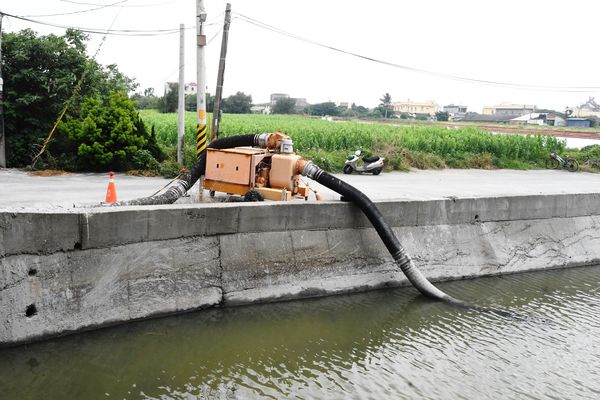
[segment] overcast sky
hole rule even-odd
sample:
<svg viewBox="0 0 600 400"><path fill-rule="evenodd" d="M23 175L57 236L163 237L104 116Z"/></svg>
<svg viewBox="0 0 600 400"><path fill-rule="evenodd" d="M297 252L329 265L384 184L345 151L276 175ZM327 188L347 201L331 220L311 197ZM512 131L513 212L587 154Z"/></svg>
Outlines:
<svg viewBox="0 0 600 400"><path fill-rule="evenodd" d="M467 105L470 111L481 112L482 106L506 102L529 104L560 110L584 102L590 96L600 96L600 91L579 93L491 86L433 77L358 58L294 39L250 24L237 16L235 12L314 41L354 53L391 63L444 74L482 80L541 86L600 87L598 56L598 20L600 2L579 0L563 1L493 1L442 0L398 1L310 0L296 1L274 0L231 0L234 19L231 26L224 90L225 96L241 91L252 95L254 103L267 102L271 93L286 93L293 97L304 97L311 103L330 101L355 103L369 107L376 106L384 93L389 92L394 100L434 100L442 106L451 103ZM36 16L79 11L115 3L120 0L3 0L0 11L55 24L107 30L112 24L112 29L157 30L178 28L181 22L188 27L185 38L186 82L195 81L195 0L127 0L117 5L85 13L57 16ZM154 87L157 94L162 94L164 82L178 80L179 34L142 37L109 36L97 57L102 64L116 63L121 71L137 80L141 88ZM205 29L208 39L214 38L207 47L207 90L213 94L215 90L225 0L204 0L208 21ZM43 34L61 34L64 30L4 17L3 31L15 31L29 27ZM87 53L95 53L102 35L91 35Z"/></svg>

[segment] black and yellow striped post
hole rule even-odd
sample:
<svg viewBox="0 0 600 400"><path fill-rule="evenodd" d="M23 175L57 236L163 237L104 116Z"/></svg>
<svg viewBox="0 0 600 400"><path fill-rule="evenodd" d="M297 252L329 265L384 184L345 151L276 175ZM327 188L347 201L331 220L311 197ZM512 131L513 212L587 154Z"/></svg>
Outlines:
<svg viewBox="0 0 600 400"><path fill-rule="evenodd" d="M207 145L207 134L206 113L204 110L200 109L198 112L198 120L196 132L196 157L198 161L202 152L206 149Z"/></svg>

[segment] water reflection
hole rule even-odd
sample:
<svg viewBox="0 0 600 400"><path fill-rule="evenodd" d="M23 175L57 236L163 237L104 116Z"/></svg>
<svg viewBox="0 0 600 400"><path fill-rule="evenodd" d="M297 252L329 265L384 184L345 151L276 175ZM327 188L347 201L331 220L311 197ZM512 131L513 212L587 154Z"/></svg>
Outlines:
<svg viewBox="0 0 600 400"><path fill-rule="evenodd" d="M208 311L117 327L0 352L0 398L15 399L41 398L48 399L144 398L167 399L207 398L432 398L597 398L600 394L600 347L599 343L600 267L591 267L562 271L553 271L443 284L443 289L458 298L479 299L515 312L516 318L450 306L425 299L409 288L294 302Z"/></svg>

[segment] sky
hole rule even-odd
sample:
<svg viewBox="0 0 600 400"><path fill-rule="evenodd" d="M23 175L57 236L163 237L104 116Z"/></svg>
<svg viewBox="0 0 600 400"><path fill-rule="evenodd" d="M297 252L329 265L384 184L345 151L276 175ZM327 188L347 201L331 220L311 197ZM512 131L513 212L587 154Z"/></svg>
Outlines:
<svg viewBox="0 0 600 400"><path fill-rule="evenodd" d="M390 93L392 100L435 101L442 106L452 103L468 106L469 111L481 112L483 106L506 102L529 104L561 111L584 102L591 96L600 98L597 43L600 2L581 0L562 1L514 0L495 1L457 0L384 1L326 0L231 0L233 18L230 29L224 88L224 97L240 91L251 95L254 103L268 102L271 93L284 93L315 103L328 101L354 103L368 107L377 106L384 93ZM0 12L58 25L91 28L103 32L108 29L148 30L177 29L185 23L185 82L196 82L196 0L2 0ZM161 95L166 81L178 81L179 33L155 36L124 36L108 35L97 56L101 64L117 64L120 70L138 82L140 91L151 86ZM207 17L205 32L209 43L206 48L207 91L215 93L225 0L204 0ZM63 34L63 29L5 17L1 28L7 33L30 28L42 34ZM303 41L249 23L245 16L313 42ZM440 75L512 84L517 86L484 84L444 78ZM103 34L92 34L88 46L89 55L95 54ZM384 62L380 63L319 46L314 42ZM433 72L437 75L423 74L399 66ZM588 87L581 92L556 87ZM66 14L111 5L105 8L74 14Z"/></svg>

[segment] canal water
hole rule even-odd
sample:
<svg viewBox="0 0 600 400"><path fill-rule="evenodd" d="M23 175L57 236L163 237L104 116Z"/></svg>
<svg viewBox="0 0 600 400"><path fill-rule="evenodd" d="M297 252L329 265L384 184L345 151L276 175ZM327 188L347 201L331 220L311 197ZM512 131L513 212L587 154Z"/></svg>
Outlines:
<svg viewBox="0 0 600 400"><path fill-rule="evenodd" d="M600 399L600 266L575 269L540 272L441 284L442 289L459 298L472 300L509 311L501 313L460 308L424 299L412 287L301 301L205 311L126 325L11 349L0 350L0 399L243 399L249 398L346 399Z"/></svg>

